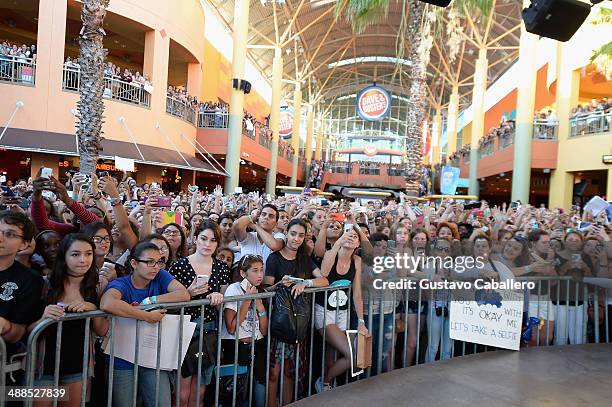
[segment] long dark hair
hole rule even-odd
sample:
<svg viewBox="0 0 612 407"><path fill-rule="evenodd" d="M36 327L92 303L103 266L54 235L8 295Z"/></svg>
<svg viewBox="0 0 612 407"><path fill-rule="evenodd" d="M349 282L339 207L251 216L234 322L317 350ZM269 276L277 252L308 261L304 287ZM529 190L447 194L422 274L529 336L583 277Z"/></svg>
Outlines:
<svg viewBox="0 0 612 407"><path fill-rule="evenodd" d="M52 304L57 303L62 297L65 291L64 284L68 277L68 267L66 261L66 255L73 243L78 242L83 242L87 243L91 246L92 252L95 252L95 245L89 236L81 233L74 233L66 236L61 240L55 265L49 277L49 281L51 289L47 297L47 303ZM92 264L85 274L80 286L80 293L85 301L96 301L97 306L98 294L97 296L98 274L95 262L95 254L92 258Z"/></svg>
<svg viewBox="0 0 612 407"><path fill-rule="evenodd" d="M175 254L177 258L181 257L185 257L186 253L186 236L183 227L179 225L176 223L169 223L165 225L164 225L158 233L163 234L166 229L171 226L174 226L179 232L181 239L181 241L178 249L176 254L175 252Z"/></svg>
<svg viewBox="0 0 612 407"><path fill-rule="evenodd" d="M312 277L310 267L309 267L312 261L310 257L307 252L306 239L305 239L299 247L296 254L296 263L295 272L297 277L307 279ZM298 225L304 228L304 232L307 233L307 224L301 219L295 219L291 220L287 226L287 233L293 225Z"/></svg>

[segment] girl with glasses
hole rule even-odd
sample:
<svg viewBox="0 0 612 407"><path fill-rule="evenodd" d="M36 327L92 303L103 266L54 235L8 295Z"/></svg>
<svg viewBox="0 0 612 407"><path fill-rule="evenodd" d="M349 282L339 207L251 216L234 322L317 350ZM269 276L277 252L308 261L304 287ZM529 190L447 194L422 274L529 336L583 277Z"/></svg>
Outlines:
<svg viewBox="0 0 612 407"><path fill-rule="evenodd" d="M169 270L171 266L172 262L171 257L172 259L172 250L169 242L163 235L159 234L150 234L144 241L149 241L154 244L158 247L162 256L165 260L165 264L164 269Z"/></svg>
<svg viewBox="0 0 612 407"><path fill-rule="evenodd" d="M171 251L172 252L171 261L173 262L180 258L181 258L188 254L186 252L187 248L185 232L183 230L181 226L175 223L170 223L163 226L159 232L161 234L166 238L170 245Z"/></svg>
<svg viewBox="0 0 612 407"><path fill-rule="evenodd" d="M168 272L162 269L165 263L158 247L153 243L146 241L139 243L131 249L128 263L131 271L130 275L118 278L110 282L101 300L101 309L108 313L122 317L142 320L152 323L159 322L164 316L167 310L163 309L148 311L132 306L132 304L152 304L189 301L190 295L186 288ZM114 357L114 363L113 390L112 394L114 406L131 406L133 398L133 374L134 368L133 364L120 358ZM156 370L139 366L138 371L138 395L146 407L155 406ZM159 378L159 398L158 405L171 406L170 376L171 372L161 370Z"/></svg>
<svg viewBox="0 0 612 407"><path fill-rule="evenodd" d="M187 288L193 300L209 299L211 304L204 307L204 314L202 315L200 306L185 308L185 314L192 316L192 322L198 323L190 347L194 347L199 350L192 354L188 352L181 370L181 405L199 405L203 403L206 386L211 383L214 369L214 364L207 366L203 363L201 372L197 372L197 357L203 357L203 362L210 359L208 355L192 356L199 353L200 325L204 334L207 338L216 335L217 327L217 307L222 303L225 290L230 282L230 271L226 263L216 259L216 254L221 238L219 227L215 222L206 219L196 232L196 250L194 254L179 259L173 263L170 269L170 273ZM196 400L198 382L200 386L200 399ZM189 359L190 356L196 360Z"/></svg>

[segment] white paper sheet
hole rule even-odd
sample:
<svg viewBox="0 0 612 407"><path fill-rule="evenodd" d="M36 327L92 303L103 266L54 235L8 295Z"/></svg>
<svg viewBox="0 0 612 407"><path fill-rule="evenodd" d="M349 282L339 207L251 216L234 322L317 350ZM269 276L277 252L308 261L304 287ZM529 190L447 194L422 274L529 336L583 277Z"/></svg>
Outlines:
<svg viewBox="0 0 612 407"><path fill-rule="evenodd" d="M593 216L597 216L604 210L609 206L608 202L598 196L594 196L594 197L590 199L587 203L584 208L585 211L589 211L591 212Z"/></svg>
<svg viewBox="0 0 612 407"><path fill-rule="evenodd" d="M136 323L139 323L139 334L138 365L144 367L155 369L157 364L157 352L158 324L149 323L144 321L138 321L134 319L116 317L114 331L114 356L134 364L135 358ZM167 315L162 319L161 328L160 369L169 371L174 370L182 364L197 324L190 322L190 316L183 316L183 330L181 364L177 364L179 331L181 322L179 315ZM104 346L106 354L110 355L110 343L107 339Z"/></svg>
<svg viewBox="0 0 612 407"><path fill-rule="evenodd" d="M115 168L118 170L128 171L133 172L135 169L134 164L134 160L117 156L115 156Z"/></svg>

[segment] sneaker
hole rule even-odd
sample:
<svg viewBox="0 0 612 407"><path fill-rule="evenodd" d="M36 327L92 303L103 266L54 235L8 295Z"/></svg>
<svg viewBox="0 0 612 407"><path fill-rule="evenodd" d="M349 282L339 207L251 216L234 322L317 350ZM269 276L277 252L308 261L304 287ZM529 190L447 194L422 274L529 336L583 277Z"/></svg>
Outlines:
<svg viewBox="0 0 612 407"><path fill-rule="evenodd" d="M329 383L323 383L323 378L321 377L319 377L315 383L315 388L317 392L318 393L322 393L322 392L331 390L332 388Z"/></svg>

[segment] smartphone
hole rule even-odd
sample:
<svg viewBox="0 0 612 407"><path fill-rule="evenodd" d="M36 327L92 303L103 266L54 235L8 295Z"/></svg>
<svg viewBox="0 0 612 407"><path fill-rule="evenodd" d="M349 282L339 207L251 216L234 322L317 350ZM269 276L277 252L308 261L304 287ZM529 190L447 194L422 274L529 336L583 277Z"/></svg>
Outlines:
<svg viewBox="0 0 612 407"><path fill-rule="evenodd" d="M298 284L304 283L305 280L301 278L290 276L287 278L292 282Z"/></svg>
<svg viewBox="0 0 612 407"><path fill-rule="evenodd" d="M583 260L582 259L582 258L581 254L572 254L571 256L571 260L575 262Z"/></svg>
<svg viewBox="0 0 612 407"><path fill-rule="evenodd" d="M85 192L88 192L90 189L90 185L88 184L84 184L81 186L81 190Z"/></svg>
<svg viewBox="0 0 612 407"><path fill-rule="evenodd" d="M241 288L246 292L252 285L246 278L242 280L240 284Z"/></svg>
<svg viewBox="0 0 612 407"><path fill-rule="evenodd" d="M387 245L388 249L391 249L396 247L396 241L391 239L387 241Z"/></svg>
<svg viewBox="0 0 612 407"><path fill-rule="evenodd" d="M158 207L171 207L172 205L172 197L160 196L158 197L157 198L157 205L154 206Z"/></svg>
<svg viewBox="0 0 612 407"><path fill-rule="evenodd" d="M348 223L344 225L344 233L348 232L352 230L353 230L353 224Z"/></svg>
<svg viewBox="0 0 612 407"><path fill-rule="evenodd" d="M41 172L41 177L46 178L51 178L49 177L53 175L53 169L51 168L46 167L42 167Z"/></svg>
<svg viewBox="0 0 612 407"><path fill-rule="evenodd" d="M99 174L99 178L109 177L110 176L108 171L101 171Z"/></svg>
<svg viewBox="0 0 612 407"><path fill-rule="evenodd" d="M518 202L514 201L513 201L510 206L510 208L517 208L518 206Z"/></svg>
<svg viewBox="0 0 612 407"><path fill-rule="evenodd" d="M209 276L207 275L197 275L196 278L196 285L197 287L201 287L208 283L209 279Z"/></svg>

